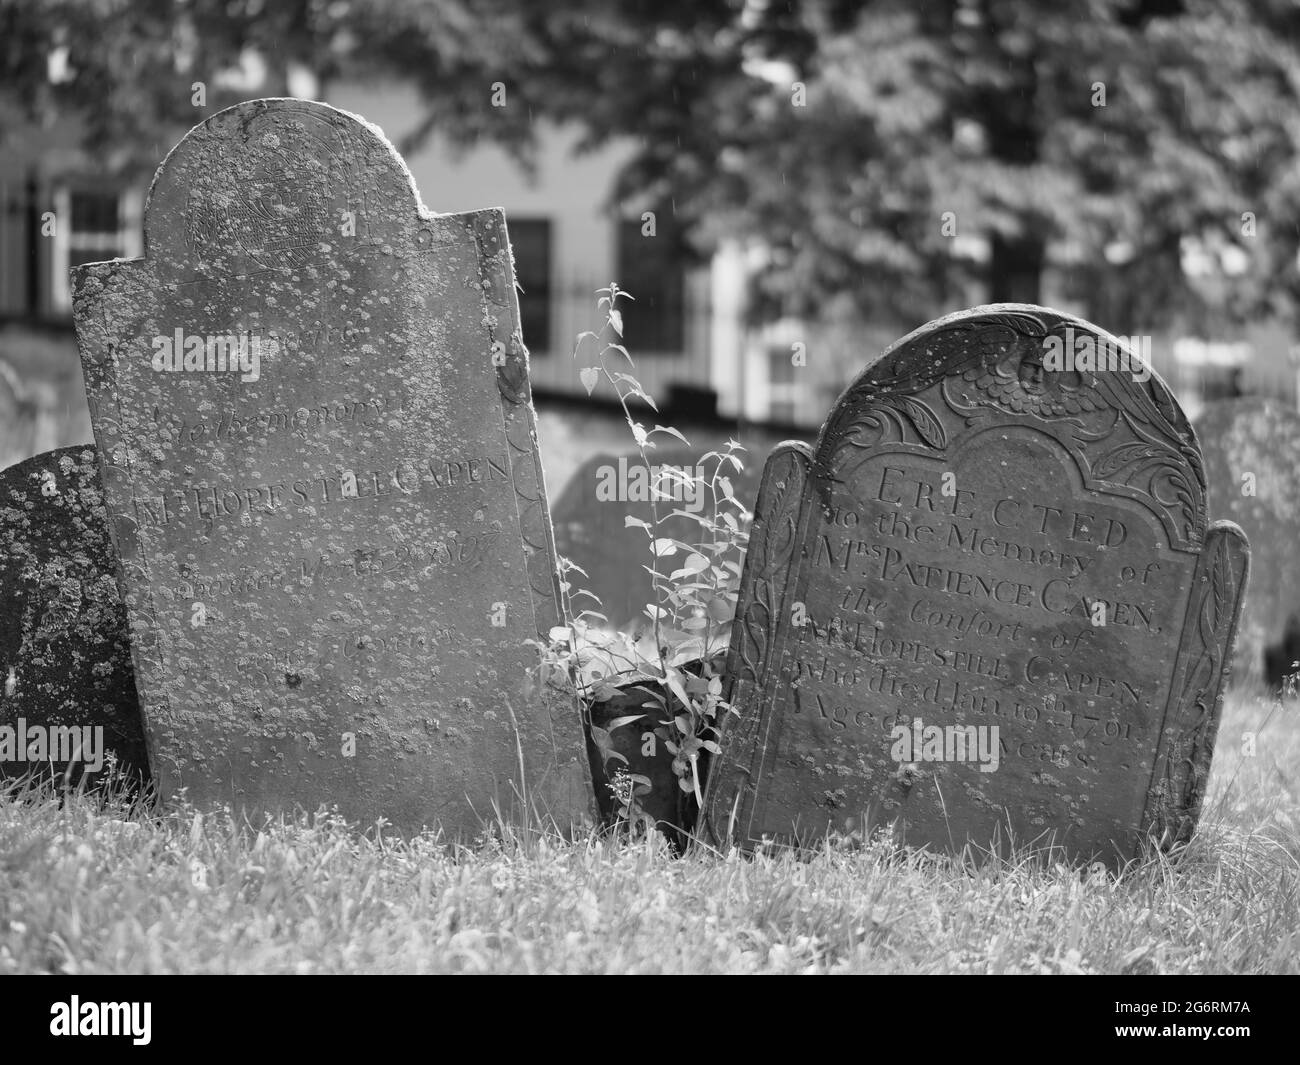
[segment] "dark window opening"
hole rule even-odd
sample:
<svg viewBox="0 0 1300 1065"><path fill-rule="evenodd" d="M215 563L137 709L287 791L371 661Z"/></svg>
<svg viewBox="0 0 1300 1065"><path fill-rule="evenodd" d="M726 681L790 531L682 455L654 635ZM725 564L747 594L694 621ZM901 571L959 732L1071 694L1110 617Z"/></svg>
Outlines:
<svg viewBox="0 0 1300 1065"><path fill-rule="evenodd" d="M513 253L522 332L525 343L533 354L547 353L551 348L552 274L551 267L551 222L547 219L510 219L507 224Z"/></svg>
<svg viewBox="0 0 1300 1065"><path fill-rule="evenodd" d="M76 191L70 194L71 225L73 230L78 232L107 233L117 234L120 230L119 197L114 193L109 194L92 192Z"/></svg>
<svg viewBox="0 0 1300 1065"><path fill-rule="evenodd" d="M768 349L768 363L770 394L769 405L769 417L772 421L789 423L795 421L796 407L794 391L796 386L795 369L793 359L794 349L777 346L773 346Z"/></svg>
<svg viewBox="0 0 1300 1065"><path fill-rule="evenodd" d="M115 258L124 254L120 198L116 192L109 193L85 191L72 191L69 195L69 207L70 217L67 267Z"/></svg>
<svg viewBox="0 0 1300 1065"><path fill-rule="evenodd" d="M684 311L686 262L681 243L681 234L668 208L655 212L655 235L645 234L642 218L620 220L617 231L617 284L634 298L619 302L623 314L624 342L632 353L681 353L685 347L685 320Z"/></svg>
<svg viewBox="0 0 1300 1065"><path fill-rule="evenodd" d="M794 348L776 347L769 349L769 382L774 385L793 385L795 381Z"/></svg>

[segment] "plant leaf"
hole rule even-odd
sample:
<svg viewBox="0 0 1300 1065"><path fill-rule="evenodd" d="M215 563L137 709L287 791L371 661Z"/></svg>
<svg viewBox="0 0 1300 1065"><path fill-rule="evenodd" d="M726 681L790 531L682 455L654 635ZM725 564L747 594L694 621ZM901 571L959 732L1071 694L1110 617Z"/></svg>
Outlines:
<svg viewBox="0 0 1300 1065"><path fill-rule="evenodd" d="M654 428L651 432L662 432L670 434L689 446L689 442L680 431L670 426L663 426L656 424Z"/></svg>

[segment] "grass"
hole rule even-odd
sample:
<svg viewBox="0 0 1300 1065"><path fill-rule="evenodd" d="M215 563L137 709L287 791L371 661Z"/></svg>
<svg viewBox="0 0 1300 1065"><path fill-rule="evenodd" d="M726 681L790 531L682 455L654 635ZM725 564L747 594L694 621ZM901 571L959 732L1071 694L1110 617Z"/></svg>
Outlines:
<svg viewBox="0 0 1300 1065"><path fill-rule="evenodd" d="M174 808L154 817L123 804L74 795L63 804L49 795L0 802L0 973L633 972L1300 973L1300 706L1234 696L1226 707L1201 829L1179 862L1157 857L1121 876L1049 865L1031 856L977 868L956 859L898 850L885 843L827 845L814 856L706 854L676 860L657 842L588 837L571 843L539 829L515 830L465 848L427 837L405 842L359 831L324 813L253 830L224 814ZM1258 733L1254 757L1240 754L1245 732Z"/></svg>

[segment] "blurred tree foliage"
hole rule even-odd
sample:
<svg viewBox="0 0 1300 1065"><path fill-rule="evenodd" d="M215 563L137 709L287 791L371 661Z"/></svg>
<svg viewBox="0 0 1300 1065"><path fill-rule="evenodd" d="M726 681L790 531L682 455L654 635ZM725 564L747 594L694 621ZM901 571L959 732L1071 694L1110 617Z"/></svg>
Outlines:
<svg viewBox="0 0 1300 1065"><path fill-rule="evenodd" d="M592 143L624 134L640 138L640 152L623 175L623 194L670 194L702 249L726 234L759 239L772 249L758 279L759 311L819 316L838 303L865 319L918 321L965 304L971 281L991 300L1038 300L1044 266L1056 267L1069 295L1117 332L1155 329L1174 318L1242 320L1265 313L1292 313L1300 296L1300 8L1291 0L774 0L641 0L617 5L589 0L549 17L546 53L566 57L520 82L530 101L585 123ZM1201 252L1184 272L1185 238Z"/></svg>
<svg viewBox="0 0 1300 1065"><path fill-rule="evenodd" d="M705 255L725 237L766 249L755 279L755 313L918 321L966 303L971 288L991 299L1037 300L1048 265L1093 318L1119 332L1155 329L1175 318L1244 320L1266 313L1292 314L1300 299L1300 8L1291 0L574 0L562 3L503 0L0 0L0 48L4 93L29 116L80 113L92 145L156 144L160 128L192 122L244 93L208 95L208 107L196 116L189 87L254 51L269 59L279 92L292 63L328 79L377 72L413 80L428 104L410 148L435 131L457 144L496 139L527 162L540 117L578 122L589 146L629 137L638 149L617 184L617 200L672 204L695 250ZM50 81L48 55L66 49L63 80ZM490 86L499 80L509 88L509 106L492 108Z"/></svg>
<svg viewBox="0 0 1300 1065"><path fill-rule="evenodd" d="M319 85L336 78L394 72L414 79L441 117L441 127L460 143L471 143L484 136L504 140L525 152L531 132L526 112L491 107L486 81L502 76L531 37L514 0L205 0L0 0L0 141L71 118L80 122L85 147L105 159L113 170L155 166L182 132L221 108L251 97L290 95L294 70L310 73Z"/></svg>

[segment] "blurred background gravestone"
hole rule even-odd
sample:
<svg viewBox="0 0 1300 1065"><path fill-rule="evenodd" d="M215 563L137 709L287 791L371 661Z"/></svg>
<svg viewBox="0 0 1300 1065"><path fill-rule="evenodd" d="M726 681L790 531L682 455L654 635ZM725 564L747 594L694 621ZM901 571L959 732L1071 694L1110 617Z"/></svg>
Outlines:
<svg viewBox="0 0 1300 1065"><path fill-rule="evenodd" d="M662 480L662 490L677 497L652 501L650 489L656 472L665 468L712 482L718 465L717 458L703 459L708 450L677 444L649 450L649 468L638 454L602 454L588 460L572 475L553 508L558 553L582 568L586 575L572 573L570 584L599 596L601 605L580 602L605 614L611 627L630 631L649 624L646 606L655 601L650 574L643 567L653 562L644 530L626 525L627 515L653 524L656 506L662 519L655 534L693 544L709 534L692 517L672 516L674 509L712 519L715 507L710 488L684 488L669 475ZM739 473L724 463L723 475L728 477L737 499L752 513L756 495L761 458L746 452L738 453L743 465Z"/></svg>
<svg viewBox="0 0 1300 1065"><path fill-rule="evenodd" d="M1195 425L1203 449L1211 511L1240 525L1250 541L1253 577L1247 593L1237 639L1235 672L1242 681L1257 683L1263 680L1276 691L1282 679L1264 668L1267 650L1286 644L1288 632L1300 627L1300 414L1279 400L1255 397L1208 404ZM1285 671L1289 674L1293 651L1284 651Z"/></svg>

